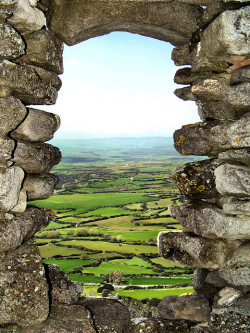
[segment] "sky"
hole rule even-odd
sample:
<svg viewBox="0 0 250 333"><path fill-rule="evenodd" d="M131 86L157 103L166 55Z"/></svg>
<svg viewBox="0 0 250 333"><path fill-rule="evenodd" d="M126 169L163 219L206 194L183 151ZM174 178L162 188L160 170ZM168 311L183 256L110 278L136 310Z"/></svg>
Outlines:
<svg viewBox="0 0 250 333"><path fill-rule="evenodd" d="M175 89L182 86L174 84L173 78L177 68L171 59L172 44L151 38L125 32L114 32L107 35L96 37L70 47L65 45L63 57L64 61L64 74L60 76L63 84L58 96L56 105L43 108L57 114L61 117L61 126L54 137L58 139L67 138L90 138L136 136L172 136L173 132L183 125L199 121L195 102L185 102L177 98L173 93Z"/></svg>

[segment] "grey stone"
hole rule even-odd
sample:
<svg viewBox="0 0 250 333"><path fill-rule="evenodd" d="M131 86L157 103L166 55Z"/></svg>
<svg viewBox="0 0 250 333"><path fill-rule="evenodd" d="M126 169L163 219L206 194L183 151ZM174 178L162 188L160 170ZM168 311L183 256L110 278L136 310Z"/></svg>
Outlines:
<svg viewBox="0 0 250 333"><path fill-rule="evenodd" d="M1 0L0 4L0 8L8 9L12 9L15 8L16 4L17 4L18 0Z"/></svg>
<svg viewBox="0 0 250 333"><path fill-rule="evenodd" d="M0 50L0 60L6 59L10 60L15 59L21 56L25 53L25 46L24 42L21 37L9 24L5 24L0 22L0 37L1 41Z"/></svg>
<svg viewBox="0 0 250 333"><path fill-rule="evenodd" d="M164 320L152 318L151 317L147 318L140 317L138 318L132 319L133 325L132 333L152 333L150 332L158 333L167 333L165 332L177 333L181 332L182 333L190 333L190 328L191 326L189 322L182 320Z"/></svg>
<svg viewBox="0 0 250 333"><path fill-rule="evenodd" d="M5 168L11 165L10 159L12 158L14 149L15 147L15 142L7 137L5 138L0 138L0 168Z"/></svg>
<svg viewBox="0 0 250 333"><path fill-rule="evenodd" d="M199 73L191 71L193 70L189 67L185 67L178 70L177 71L174 78L174 82L178 84L184 84L182 85L190 84L195 81L198 80L203 79L214 78L216 79L218 75L213 74L209 72L201 72Z"/></svg>
<svg viewBox="0 0 250 333"><path fill-rule="evenodd" d="M47 277L49 282L50 288L50 295L53 303L73 304L77 302L81 295L83 289L80 283L71 281L65 273L56 265L51 264L49 265L45 265L45 269L47 273Z"/></svg>
<svg viewBox="0 0 250 333"><path fill-rule="evenodd" d="M15 7L13 9L13 15L9 20L8 18L8 23L12 25L16 30L20 32L37 31L41 29L45 23L45 17L42 11L34 7L30 6L30 4L28 0L18 0L16 3Z"/></svg>
<svg viewBox="0 0 250 333"><path fill-rule="evenodd" d="M45 278L45 274L38 249L33 239L26 242L17 249L0 255L0 295L1 299L0 308L0 325L17 324L20 326L31 326L42 322L46 320L49 313L49 307L48 286Z"/></svg>
<svg viewBox="0 0 250 333"><path fill-rule="evenodd" d="M250 228L249 217L242 216L238 216L226 215L223 210L211 205L203 203L195 203L191 204L186 204L179 206L171 206L171 216L177 219L178 223L189 230L200 236L213 239L220 238L232 240L243 239L250 239Z"/></svg>
<svg viewBox="0 0 250 333"><path fill-rule="evenodd" d="M26 107L23 105L21 101L12 96L11 96L7 98L0 98L0 136L3 138L12 130L15 128L22 122L25 117L27 113Z"/></svg>
<svg viewBox="0 0 250 333"><path fill-rule="evenodd" d="M47 17L47 21L49 28L55 32L63 41L69 45L73 45L89 38L106 34L115 31L126 31L143 35L171 42L172 44L177 45L188 43L192 33L197 28L196 21L202 12L202 8L198 6L174 2L138 2L134 1L120 2L109 1L93 2L79 1L77 4L67 0L61 0L56 2L50 2ZM178 25L175 24L178 20Z"/></svg>
<svg viewBox="0 0 250 333"><path fill-rule="evenodd" d="M222 100L222 95L227 88L229 87L230 81L230 75L227 75L227 74L222 77L203 79L199 79L193 82L192 86L191 87L191 91L194 95L197 98L203 100Z"/></svg>
<svg viewBox="0 0 250 333"><path fill-rule="evenodd" d="M27 46L26 53L22 58L24 63L34 65L59 74L63 74L63 61L62 57L63 47L63 43L56 37L54 33L46 29L42 29L42 30L31 33L25 35L25 41Z"/></svg>
<svg viewBox="0 0 250 333"><path fill-rule="evenodd" d="M53 145L43 143L37 144L18 142L12 161L17 165L21 167L28 173L40 173L45 174L49 172L53 166L59 163L61 159L61 154L59 148L52 146Z"/></svg>
<svg viewBox="0 0 250 333"><path fill-rule="evenodd" d="M174 170L172 177L175 181L178 187L179 191L189 199L212 198L218 196L219 193L216 189L215 182L214 171L219 165L218 161L204 160L202 161L184 164L183 166Z"/></svg>
<svg viewBox="0 0 250 333"><path fill-rule="evenodd" d="M226 197L224 198L223 207L223 211L227 214L243 215L250 216L250 203L249 199L245 200L240 200L235 197Z"/></svg>
<svg viewBox="0 0 250 333"><path fill-rule="evenodd" d="M28 108L28 114L24 121L11 133L11 137L17 140L33 142L41 142L48 141L53 138L55 131L59 128L60 124L60 119L58 115L40 110L36 109Z"/></svg>
<svg viewBox="0 0 250 333"><path fill-rule="evenodd" d="M223 152L221 152L218 156L218 157L221 161L233 164L237 164L250 165L250 149L237 149L235 150L231 150Z"/></svg>
<svg viewBox="0 0 250 333"><path fill-rule="evenodd" d="M159 255L167 259L174 260L186 265L198 268L216 269L223 267L228 260L232 257L239 246L242 243L238 241L221 240L217 239L208 239L181 232L161 232L158 236L158 243Z"/></svg>
<svg viewBox="0 0 250 333"><path fill-rule="evenodd" d="M238 111L237 113L239 116L245 113L245 112L249 112L250 108L250 83L244 83L228 88L223 94L223 99L227 107L234 110L235 112Z"/></svg>
<svg viewBox="0 0 250 333"><path fill-rule="evenodd" d="M174 91L174 94L179 98L185 101L192 100L190 101L195 101L196 99L196 98L191 91L191 87L189 86L187 87L179 88Z"/></svg>
<svg viewBox="0 0 250 333"><path fill-rule="evenodd" d="M165 296L158 306L158 310L161 318L166 319L174 320L183 319L188 320L194 322L199 322L208 321L211 310L208 300L202 295L195 295L172 296Z"/></svg>
<svg viewBox="0 0 250 333"><path fill-rule="evenodd" d="M220 307L226 306L230 306L236 302L242 295L243 297L243 293L236 289L229 287L225 287L227 288L223 288L218 294L219 298L216 305Z"/></svg>
<svg viewBox="0 0 250 333"><path fill-rule="evenodd" d="M198 107L198 112L200 117L202 121L211 120L235 120L242 116L244 112L240 111L239 111L235 108L229 108L227 104L222 100L197 100L196 103Z"/></svg>
<svg viewBox="0 0 250 333"><path fill-rule="evenodd" d="M206 28L201 37L201 50L208 58L222 60L229 62L232 62L230 55L248 55L250 50L249 45L248 39L249 37L248 24L250 16L250 7L247 6L237 10L226 11L222 13Z"/></svg>
<svg viewBox="0 0 250 333"><path fill-rule="evenodd" d="M249 132L250 120L249 115L246 114L238 120L234 121L210 121L183 126L182 128L174 132L174 145L176 150L183 155L193 155L216 156L221 152L233 149L245 148L249 147L250 139L250 130Z"/></svg>
<svg viewBox="0 0 250 333"><path fill-rule="evenodd" d="M2 22L6 22L8 18L10 18L12 15L12 11L7 9L0 9L0 21Z"/></svg>
<svg viewBox="0 0 250 333"><path fill-rule="evenodd" d="M39 67L31 65L28 66L32 68L37 72L37 73L41 79L41 80L45 81L47 85L51 85L51 86L56 88L57 91L60 90L61 86L62 86L62 82L60 78L55 72L51 72Z"/></svg>
<svg viewBox="0 0 250 333"><path fill-rule="evenodd" d="M10 211L13 207L17 205L22 182L24 177L24 171L19 167L13 166L11 167L1 171L0 174L0 210L1 210L5 212Z"/></svg>
<svg viewBox="0 0 250 333"><path fill-rule="evenodd" d="M231 76L231 85L240 84L240 83L249 82L250 80L250 66L246 66L238 69L233 72Z"/></svg>
<svg viewBox="0 0 250 333"><path fill-rule="evenodd" d="M44 175L27 175L23 184L23 188L27 191L27 196L29 201L36 200L40 200L45 199L49 197L53 194L54 189L59 180L58 176L57 176L53 174L46 174Z"/></svg>
<svg viewBox="0 0 250 333"><path fill-rule="evenodd" d="M227 196L246 197L250 197L250 173L248 168L226 164L220 166L214 170L215 177L216 187L218 191L221 195Z"/></svg>
<svg viewBox="0 0 250 333"><path fill-rule="evenodd" d="M23 242L23 241L31 238L39 231L48 225L52 219L52 216L49 210L44 209L40 209L36 207L28 207L25 212L12 214L6 213L3 218L0 222L0 252L12 251L18 248Z"/></svg>
<svg viewBox="0 0 250 333"><path fill-rule="evenodd" d="M184 44L174 48L172 52L171 57L174 62L176 66L190 65L191 63L191 57L189 49L189 44Z"/></svg>
<svg viewBox="0 0 250 333"><path fill-rule="evenodd" d="M23 212L26 210L27 203L27 199L26 190L22 189L21 188L19 195L17 204L11 209L11 213L12 212L16 213Z"/></svg>
<svg viewBox="0 0 250 333"><path fill-rule="evenodd" d="M50 105L55 103L57 96L57 90L45 81L42 81L37 73L31 68L25 66L21 66L5 60L0 63L0 97L7 97L13 94L13 95L21 100L26 104L46 104Z"/></svg>

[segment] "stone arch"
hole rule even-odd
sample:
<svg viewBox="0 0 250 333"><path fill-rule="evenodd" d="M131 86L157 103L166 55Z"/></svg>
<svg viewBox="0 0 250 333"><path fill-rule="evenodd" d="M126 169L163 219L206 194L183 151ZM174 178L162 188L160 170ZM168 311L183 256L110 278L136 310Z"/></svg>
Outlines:
<svg viewBox="0 0 250 333"><path fill-rule="evenodd" d="M250 13L249 2L242 0L222 0L128 1L122 2L101 0L97 1L41 0L2 0L0 4L0 35L3 41L0 46L0 144L0 217L0 329L4 332L44 332L55 329L70 332L108 332L132 332L145 331L145 326L160 333L172 330L191 332L248 332L249 272L249 142L249 34L248 24ZM73 44L94 36L110 32L117 29L126 30L169 41L177 45L172 55L176 65L192 65L178 70L174 81L187 86L176 91L177 96L185 100L195 100L202 122L184 126L174 133L175 147L182 154L209 156L207 160L187 164L175 172L174 177L181 192L190 200L189 204L171 208L171 213L184 227L179 233L161 233L158 238L159 253L168 259L174 259L197 268L194 278L195 296L166 297L156 309L157 316L147 313L148 318L142 321L131 320L130 314L137 305L125 305L118 301L92 300L79 299L79 286L71 283L54 266L45 273L33 236L36 232L48 224L54 212L31 207L26 208L26 198L44 198L50 196L57 181L48 171L60 161L60 150L44 142L49 140L59 125L58 116L26 106L33 104L54 104L61 84L58 74L62 73L62 41ZM49 30L43 27L46 11ZM180 22L176 23L177 8ZM72 14L73 22L68 19ZM206 10L200 5L207 5Z"/></svg>

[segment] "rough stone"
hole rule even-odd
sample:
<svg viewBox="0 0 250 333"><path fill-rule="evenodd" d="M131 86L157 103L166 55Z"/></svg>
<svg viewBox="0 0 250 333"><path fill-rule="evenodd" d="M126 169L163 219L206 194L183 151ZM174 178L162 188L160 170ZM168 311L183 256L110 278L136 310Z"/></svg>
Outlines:
<svg viewBox="0 0 250 333"><path fill-rule="evenodd" d="M21 188L19 195L17 204L11 209L11 212L17 213L22 212L24 212L26 208L27 204L27 199L26 190L22 189Z"/></svg>
<svg viewBox="0 0 250 333"><path fill-rule="evenodd" d="M241 243L237 241L233 241L214 239L208 239L199 237L191 234L180 232L161 232L158 236L158 243L159 255L167 259L174 260L186 265L198 268L216 269L223 267L228 260L231 259L234 253Z"/></svg>
<svg viewBox="0 0 250 333"><path fill-rule="evenodd" d="M248 24L250 17L250 7L247 6L237 10L226 11L222 13L206 28L201 37L201 51L208 57L212 59L224 60L230 63L232 61L230 55L248 55L250 50L248 40L249 37Z"/></svg>
<svg viewBox="0 0 250 333"><path fill-rule="evenodd" d="M0 174L0 210L5 211L5 212L10 211L13 207L17 205L22 182L24 177L24 173L22 169L19 167L13 166L11 167L1 171Z"/></svg>
<svg viewBox="0 0 250 333"><path fill-rule="evenodd" d="M174 62L176 66L190 65L191 63L191 57L189 49L189 44L185 44L174 48L172 52L171 57Z"/></svg>
<svg viewBox="0 0 250 333"><path fill-rule="evenodd" d="M17 249L0 255L0 295L1 299L0 308L0 325L15 324L22 326L31 326L43 322L47 318L49 311L49 307L48 288L39 252L34 240L33 239L26 242Z"/></svg>
<svg viewBox="0 0 250 333"><path fill-rule="evenodd" d="M234 150L230 150L225 152L221 152L218 156L218 157L221 161L233 164L248 165L246 166L250 165L250 149L238 149Z"/></svg>
<svg viewBox="0 0 250 333"><path fill-rule="evenodd" d="M226 105L227 108L231 109L240 116L246 112L249 112L250 108L250 83L244 83L228 88L223 94L223 100Z"/></svg>
<svg viewBox="0 0 250 333"><path fill-rule="evenodd" d="M211 310L207 299L202 295L197 295L193 295L179 296L170 296L164 297L158 306L159 313L161 318L174 320L179 319L183 319L188 320L194 322L199 322L208 321Z"/></svg>
<svg viewBox="0 0 250 333"><path fill-rule="evenodd" d="M193 82L192 86L191 87L191 91L194 95L197 98L203 100L222 100L222 95L227 88L229 87L230 79L230 75L223 75L223 77L212 78L204 79L199 79Z"/></svg>
<svg viewBox="0 0 250 333"><path fill-rule="evenodd" d="M10 159L12 158L13 153L15 146L15 142L7 137L5 138L0 138L0 168L5 168L11 165Z"/></svg>
<svg viewBox="0 0 250 333"><path fill-rule="evenodd" d="M242 295L243 297L243 293L236 289L229 287L227 287L223 289L218 293L219 298L217 301L217 306L223 307L224 306L230 306L234 304Z"/></svg>
<svg viewBox="0 0 250 333"><path fill-rule="evenodd" d="M191 87L189 86L187 87L179 88L174 91L174 94L179 98L185 101L191 100L189 101L195 101L196 99L196 98L191 91Z"/></svg>
<svg viewBox="0 0 250 333"><path fill-rule="evenodd" d="M45 17L42 11L30 5L28 0L18 0L13 10L13 15L12 17L8 19L8 23L12 25L17 31L21 32L36 31L40 30L43 26L45 22Z"/></svg>
<svg viewBox="0 0 250 333"><path fill-rule="evenodd" d="M5 60L0 63L0 97L7 97L12 94L16 97L20 99L26 104L46 104L50 105L55 103L57 96L57 90L46 82L41 80L38 74L31 68L25 66L21 66Z"/></svg>
<svg viewBox="0 0 250 333"><path fill-rule="evenodd" d="M190 204L186 204L179 206L172 206L171 211L171 216L177 219L180 224L184 227L198 235L203 237L210 238L220 238L232 240L241 239L250 239L250 228L249 217L241 216L237 216L227 215L220 209L215 206L203 203L194 203Z"/></svg>
<svg viewBox="0 0 250 333"><path fill-rule="evenodd" d="M246 148L249 147L250 133L249 129L250 123L250 119L248 113L240 119L235 121L209 121L201 123L197 123L189 125L185 125L174 133L174 145L177 151L183 155L193 155L216 156L221 152L232 149Z"/></svg>
<svg viewBox="0 0 250 333"><path fill-rule="evenodd" d="M0 50L0 60L6 59L10 60L15 59L21 56L25 53L25 46L24 42L21 37L9 24L5 24L0 22L0 37L1 41Z"/></svg>
<svg viewBox="0 0 250 333"><path fill-rule="evenodd" d="M190 84L195 81L205 79L218 79L216 78L220 75L216 74L212 74L211 72L198 72L200 73L194 72L192 71L191 67L185 67L178 70L177 71L174 77L174 82L178 84L184 84L182 85Z"/></svg>
<svg viewBox="0 0 250 333"><path fill-rule="evenodd" d="M45 270L47 274L47 278L50 286L50 295L53 303L73 304L77 302L81 295L83 289L80 283L71 281L68 277L58 266L53 264L48 264L50 265L45 265Z"/></svg>
<svg viewBox="0 0 250 333"><path fill-rule="evenodd" d="M40 110L36 109L28 108L28 114L24 121L11 133L11 137L17 140L33 142L43 142L52 139L55 132L60 126L60 119L58 115Z"/></svg>
<svg viewBox="0 0 250 333"><path fill-rule="evenodd" d="M18 248L22 244L24 240L27 240L33 237L35 233L47 226L52 219L52 216L49 210L44 209L40 209L36 207L29 206L25 212L12 214L6 213L4 217L0 222L0 252L12 251Z"/></svg>
<svg viewBox="0 0 250 333"><path fill-rule="evenodd" d="M245 200L239 200L238 198L234 197L225 197L223 201L223 210L226 214L243 215L250 216L250 203L249 199Z"/></svg>
<svg viewBox="0 0 250 333"><path fill-rule="evenodd" d="M21 101L12 96L11 96L7 98L0 98L0 136L3 138L12 130L18 126L23 120L25 117L27 113L27 111L25 107L21 102Z"/></svg>
<svg viewBox="0 0 250 333"><path fill-rule="evenodd" d="M55 2L50 2L47 20L49 28L55 32L66 44L71 45L78 43L89 38L106 34L115 31L126 31L143 35L171 42L172 44L177 45L188 43L192 32L196 30L196 21L202 12L202 8L199 6L184 4L176 2L164 2L120 2L108 1L94 2L78 1L77 3L67 0L62 0ZM175 24L178 20L178 25Z"/></svg>
<svg viewBox="0 0 250 333"><path fill-rule="evenodd" d="M1 0L0 4L0 8L7 9L14 9L16 5L18 0Z"/></svg>
<svg viewBox="0 0 250 333"><path fill-rule="evenodd" d="M214 172L215 168L219 166L218 161L204 160L202 161L184 164L183 166L174 170L172 177L175 181L178 187L179 191L189 199L212 198L218 196L218 191L216 190Z"/></svg>
<svg viewBox="0 0 250 333"><path fill-rule="evenodd" d="M23 184L23 188L27 191L27 196L29 201L36 200L40 200L45 199L49 197L53 194L54 189L59 180L58 176L57 176L53 174L46 174L44 175L27 175Z"/></svg>
<svg viewBox="0 0 250 333"><path fill-rule="evenodd" d="M245 66L247 67L240 68L234 71L231 76L231 85L234 85L250 81L250 66Z"/></svg>
<svg viewBox="0 0 250 333"><path fill-rule="evenodd" d="M4 23L6 22L8 18L12 16L12 11L5 9L1 9L0 7L0 21Z"/></svg>
<svg viewBox="0 0 250 333"><path fill-rule="evenodd" d="M55 72L51 72L39 67L31 65L28 66L32 68L37 72L37 73L41 79L41 80L45 81L47 85L51 85L51 86L56 88L57 91L60 90L61 86L62 86L62 82L60 78Z"/></svg>
<svg viewBox="0 0 250 333"><path fill-rule="evenodd" d="M220 166L214 170L215 177L216 187L218 191L221 195L227 196L246 197L250 197L250 173L248 168L226 164Z"/></svg>
<svg viewBox="0 0 250 333"><path fill-rule="evenodd" d="M38 144L18 142L15 152L14 157L12 160L14 163L22 168L28 173L44 174L49 173L52 167L60 162L61 158L61 154L60 149L49 144L42 143Z"/></svg>
<svg viewBox="0 0 250 333"><path fill-rule="evenodd" d="M133 325L132 333L150 333L152 332L163 333L169 332L174 333L190 333L190 326L191 326L189 322L180 320L163 320L152 318L134 318L136 319L132 319Z"/></svg>
<svg viewBox="0 0 250 333"><path fill-rule="evenodd" d="M63 47L63 43L56 37L54 33L46 29L42 29L42 30L31 33L25 35L25 41L27 46L26 53L21 59L25 64L29 64L34 65L59 74L63 74L63 61L62 57Z"/></svg>

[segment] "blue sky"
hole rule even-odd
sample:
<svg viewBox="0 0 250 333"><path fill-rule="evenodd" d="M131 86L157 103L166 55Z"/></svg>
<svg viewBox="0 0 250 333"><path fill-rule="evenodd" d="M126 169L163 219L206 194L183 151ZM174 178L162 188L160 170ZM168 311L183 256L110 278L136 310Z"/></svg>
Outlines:
<svg viewBox="0 0 250 333"><path fill-rule="evenodd" d="M173 92L178 86L173 83L173 78L177 68L171 59L172 45L155 39L125 32L117 32L94 38L71 47L65 45L64 54L64 73L61 77L63 83L56 106L45 107L47 111L57 113L61 118L61 126L54 138L110 137L127 136L171 136L174 130L180 128L182 125L199 121L197 110L194 102L185 102L177 98Z"/></svg>

